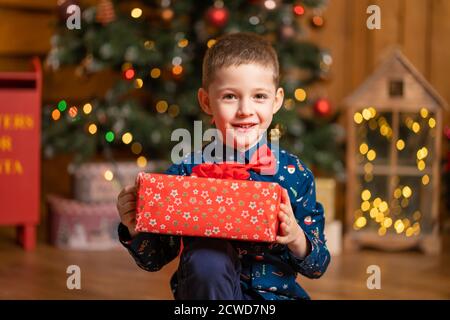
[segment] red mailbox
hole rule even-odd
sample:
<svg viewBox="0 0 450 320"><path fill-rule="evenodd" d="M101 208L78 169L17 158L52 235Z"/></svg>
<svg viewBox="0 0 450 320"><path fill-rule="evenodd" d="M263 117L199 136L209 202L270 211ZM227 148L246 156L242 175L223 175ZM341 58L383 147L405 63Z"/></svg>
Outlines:
<svg viewBox="0 0 450 320"><path fill-rule="evenodd" d="M32 62L34 70L29 72L0 72L0 225L8 225L17 226L17 235L19 243L27 250L34 249L36 242L36 227L39 221L40 213L40 149L42 73L39 59L35 58Z"/></svg>

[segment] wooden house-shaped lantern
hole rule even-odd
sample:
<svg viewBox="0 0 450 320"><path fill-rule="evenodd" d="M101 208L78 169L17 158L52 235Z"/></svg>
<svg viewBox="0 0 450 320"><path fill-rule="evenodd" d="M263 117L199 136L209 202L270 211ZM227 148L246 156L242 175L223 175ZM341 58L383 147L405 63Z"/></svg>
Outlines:
<svg viewBox="0 0 450 320"><path fill-rule="evenodd" d="M428 253L439 253L441 245L439 231L440 158L441 154L441 139L443 112L448 108L446 103L400 51L395 50L386 58L369 78L353 93L344 100L348 127L347 146L347 181L345 234L344 245L350 249L365 246L388 250L400 250L412 248L418 248Z"/></svg>

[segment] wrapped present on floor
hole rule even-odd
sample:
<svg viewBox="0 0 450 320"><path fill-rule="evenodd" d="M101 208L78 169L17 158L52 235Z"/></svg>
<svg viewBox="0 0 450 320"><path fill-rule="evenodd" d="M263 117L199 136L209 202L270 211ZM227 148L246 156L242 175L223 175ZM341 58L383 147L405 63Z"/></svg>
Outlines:
<svg viewBox="0 0 450 320"><path fill-rule="evenodd" d="M50 229L50 242L57 247L65 249L96 250L105 250L120 247L117 234L117 226L120 222L115 203L89 204L53 195L48 195L47 200L49 209Z"/></svg>
<svg viewBox="0 0 450 320"><path fill-rule="evenodd" d="M190 176L182 176L148 173L141 172L137 178L138 190L136 231L187 236L212 237L252 241L271 242L275 241L278 229L278 215L282 189L279 184L271 182L209 178Z"/></svg>
<svg viewBox="0 0 450 320"><path fill-rule="evenodd" d="M98 162L84 163L76 168L72 168L73 174L73 187L75 200L83 202L94 203L116 202L118 194L125 185L133 184L136 178L137 174L141 171L161 172L169 165L164 161L150 161L145 168L140 167L134 162L118 162L114 164L107 162ZM109 179L104 178L109 175Z"/></svg>

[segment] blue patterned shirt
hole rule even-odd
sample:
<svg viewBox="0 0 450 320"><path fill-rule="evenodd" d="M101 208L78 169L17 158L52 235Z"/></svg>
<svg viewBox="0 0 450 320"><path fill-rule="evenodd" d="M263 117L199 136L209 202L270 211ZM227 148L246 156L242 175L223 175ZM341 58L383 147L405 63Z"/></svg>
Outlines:
<svg viewBox="0 0 450 320"><path fill-rule="evenodd" d="M251 170L249 180L260 181L277 182L288 191L294 214L298 223L304 232L310 244L311 251L305 258L301 259L293 254L286 245L275 243L270 243L230 240L237 252L242 265L241 278L241 286L245 291L249 290L267 300L286 300L309 299L308 293L295 281L298 273L309 278L320 278L326 270L330 261L330 256L324 235L324 225L325 221L323 207L316 199L314 178L312 173L298 157L284 150L276 148L262 139L259 143L246 151L241 153L228 147L223 147L223 156L233 154L227 159L247 163L257 148L266 143L276 157L277 163L277 172L273 175L261 175ZM159 270L179 255L181 238L185 247L189 245L191 237L186 237L145 233L139 233L135 238L131 239L126 226L119 224L119 239L136 261L137 265L143 269L151 272ZM175 175L190 175L194 166L194 157L200 158L202 162L223 162L217 156L212 159L205 157L201 151L190 153L180 164L174 164L164 173ZM170 283L175 297L177 287L176 272L172 277Z"/></svg>

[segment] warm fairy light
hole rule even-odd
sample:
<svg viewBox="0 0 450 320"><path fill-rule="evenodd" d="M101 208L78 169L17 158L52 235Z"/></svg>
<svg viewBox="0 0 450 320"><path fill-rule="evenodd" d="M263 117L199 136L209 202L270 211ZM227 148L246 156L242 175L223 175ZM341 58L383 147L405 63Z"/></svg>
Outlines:
<svg viewBox="0 0 450 320"><path fill-rule="evenodd" d="M420 112L421 117L425 119L426 117L427 119L428 114L428 110L426 108L422 108L421 107Z"/></svg>
<svg viewBox="0 0 450 320"><path fill-rule="evenodd" d="M430 118L428 122L430 128L434 128L436 125L436 120L434 118Z"/></svg>
<svg viewBox="0 0 450 320"><path fill-rule="evenodd" d="M407 229L405 233L407 237L411 237L414 233L414 229L411 227L407 228Z"/></svg>
<svg viewBox="0 0 450 320"><path fill-rule="evenodd" d="M173 65L172 72L175 75L180 75L183 71L183 67L180 65L175 65L174 67Z"/></svg>
<svg viewBox="0 0 450 320"><path fill-rule="evenodd" d="M407 198L403 198L405 199L402 199L401 203L401 207L404 208L406 208L409 204L409 200Z"/></svg>
<svg viewBox="0 0 450 320"><path fill-rule="evenodd" d="M369 109L365 109L367 108L363 109L362 115L365 120L370 120L372 116L372 114Z"/></svg>
<svg viewBox="0 0 450 320"><path fill-rule="evenodd" d="M135 81L135 88L142 88L143 84L143 80L141 78L137 78Z"/></svg>
<svg viewBox="0 0 450 320"><path fill-rule="evenodd" d="M359 217L355 222L355 223L358 228L362 228L366 225L367 221L368 220L364 217Z"/></svg>
<svg viewBox="0 0 450 320"><path fill-rule="evenodd" d="M398 234L402 233L404 231L404 227L405 228L403 223L402 220L399 219L395 221L394 227L395 229Z"/></svg>
<svg viewBox="0 0 450 320"><path fill-rule="evenodd" d="M168 103L166 101L162 100L157 102L156 107L157 112L162 113L166 112L168 108Z"/></svg>
<svg viewBox="0 0 450 320"><path fill-rule="evenodd" d="M414 133L418 133L420 130L420 124L418 122L414 122L412 125L412 130Z"/></svg>
<svg viewBox="0 0 450 320"><path fill-rule="evenodd" d="M154 49L155 44L154 41L148 40L147 39L144 43L144 47L148 50L150 50Z"/></svg>
<svg viewBox="0 0 450 320"><path fill-rule="evenodd" d="M378 214L379 212L377 208L372 208L370 211L370 217L374 219Z"/></svg>
<svg viewBox="0 0 450 320"><path fill-rule="evenodd" d="M364 176L364 180L367 182L371 182L373 179L373 175L370 173L366 173Z"/></svg>
<svg viewBox="0 0 450 320"><path fill-rule="evenodd" d="M315 15L314 17L313 15L312 21L315 26L319 27L323 25L324 23L324 21L322 17L317 15Z"/></svg>
<svg viewBox="0 0 450 320"><path fill-rule="evenodd" d="M146 167L147 163L147 159L143 156L139 156L141 157L138 157L136 161L138 166L142 168Z"/></svg>
<svg viewBox="0 0 450 320"><path fill-rule="evenodd" d="M59 119L60 119L61 114L59 110L58 109L54 109L52 112L52 118L55 122L56 121Z"/></svg>
<svg viewBox="0 0 450 320"><path fill-rule="evenodd" d="M306 92L305 90L301 88L297 88L294 93L295 97L295 99L301 102L305 101L307 96Z"/></svg>
<svg viewBox="0 0 450 320"><path fill-rule="evenodd" d="M398 199L400 198L402 194L402 190L400 188L396 188L394 192L394 198Z"/></svg>
<svg viewBox="0 0 450 320"><path fill-rule="evenodd" d="M426 174L422 177L422 178L421 180L423 185L428 185L430 180L429 176Z"/></svg>
<svg viewBox="0 0 450 320"><path fill-rule="evenodd" d="M209 41L208 39L207 46L209 48L211 48L216 42L216 40L214 39L210 39Z"/></svg>
<svg viewBox="0 0 450 320"><path fill-rule="evenodd" d="M142 150L142 145L138 142L134 142L131 147L131 151L135 154L140 154Z"/></svg>
<svg viewBox="0 0 450 320"><path fill-rule="evenodd" d="M162 11L161 16L163 19L167 21L172 19L174 15L174 14L173 10L172 10L168 8L167 8Z"/></svg>
<svg viewBox="0 0 450 320"><path fill-rule="evenodd" d="M169 116L174 117L175 117L179 114L180 110L179 106L175 104L172 105L171 104L168 110L168 112Z"/></svg>
<svg viewBox="0 0 450 320"><path fill-rule="evenodd" d="M396 144L396 146L399 151L403 150L405 146L405 142L401 139L399 139Z"/></svg>
<svg viewBox="0 0 450 320"><path fill-rule="evenodd" d="M287 98L289 99L285 99L284 106L285 109L287 110L291 110L293 109L295 104L293 100L294 99Z"/></svg>
<svg viewBox="0 0 450 320"><path fill-rule="evenodd" d="M415 211L413 214L413 219L416 221L420 219L421 218L421 214L420 211Z"/></svg>
<svg viewBox="0 0 450 320"><path fill-rule="evenodd" d="M386 234L387 230L384 226L382 228L381 226L378 230L378 235L380 236L384 236Z"/></svg>
<svg viewBox="0 0 450 320"><path fill-rule="evenodd" d="M417 159L420 160L421 160L427 157L428 153L428 151L426 147L424 147L420 149L417 152Z"/></svg>
<svg viewBox="0 0 450 320"><path fill-rule="evenodd" d="M383 226L386 228L389 228L392 224L393 222L391 218L385 218L383 222Z"/></svg>
<svg viewBox="0 0 450 320"><path fill-rule="evenodd" d="M370 207L370 203L368 201L364 201L361 205L361 210L366 211L368 211Z"/></svg>
<svg viewBox="0 0 450 320"><path fill-rule="evenodd" d="M181 49L182 48L186 47L189 43L190 42L186 39L183 39L178 41L178 45Z"/></svg>
<svg viewBox="0 0 450 320"><path fill-rule="evenodd" d="M86 114L90 114L92 111L92 105L90 103L86 103L83 107L83 112Z"/></svg>
<svg viewBox="0 0 450 320"><path fill-rule="evenodd" d="M375 200L374 198L373 205L373 206L378 208L382 201L378 196Z"/></svg>
<svg viewBox="0 0 450 320"><path fill-rule="evenodd" d="M404 218L403 220L402 218L402 221L404 225L405 228L408 228L410 226L410 222L408 218Z"/></svg>
<svg viewBox="0 0 450 320"><path fill-rule="evenodd" d="M161 70L158 68L153 68L150 73L150 76L155 79L159 77L160 77L161 73Z"/></svg>
<svg viewBox="0 0 450 320"><path fill-rule="evenodd" d="M367 158L369 161L373 161L376 157L376 152L372 149L368 151L367 154Z"/></svg>
<svg viewBox="0 0 450 320"><path fill-rule="evenodd" d="M388 205L386 201L382 201L378 207L379 211L384 213L385 212L388 210Z"/></svg>
<svg viewBox="0 0 450 320"><path fill-rule="evenodd" d="M267 0L264 3L264 7L265 5L266 9L271 10L275 9L276 5L276 2L273 0Z"/></svg>
<svg viewBox="0 0 450 320"><path fill-rule="evenodd" d="M132 64L128 62L124 62L126 63L123 63L121 68L123 73L124 71L125 73L125 71L132 68Z"/></svg>
<svg viewBox="0 0 450 320"><path fill-rule="evenodd" d="M78 112L78 110L76 106L72 106L71 108L70 106L69 113L68 111L70 117L75 118L77 116Z"/></svg>
<svg viewBox="0 0 450 320"><path fill-rule="evenodd" d="M389 132L389 128L388 126L383 124L380 128L380 134L383 136L387 136Z"/></svg>
<svg viewBox="0 0 450 320"><path fill-rule="evenodd" d="M370 163L366 163L364 166L364 171L367 173L371 173L373 170L373 164L369 162Z"/></svg>
<svg viewBox="0 0 450 320"><path fill-rule="evenodd" d="M405 198L407 198L411 197L412 193L412 191L410 187L409 186L405 186L404 188L403 186L402 193Z"/></svg>
<svg viewBox="0 0 450 320"><path fill-rule="evenodd" d="M425 169L426 165L424 161L422 160L420 160L419 162L418 160L417 167L419 171L423 171Z"/></svg>
<svg viewBox="0 0 450 320"><path fill-rule="evenodd" d="M142 16L142 9L138 8L134 8L133 10L132 8L131 15L132 17L136 19Z"/></svg>
<svg viewBox="0 0 450 320"><path fill-rule="evenodd" d="M133 137L131 133L128 132L122 135L122 140L124 144L128 144L132 142Z"/></svg>
<svg viewBox="0 0 450 320"><path fill-rule="evenodd" d="M379 223L383 222L385 217L383 213L379 212L378 212L375 219L377 223Z"/></svg>
<svg viewBox="0 0 450 320"><path fill-rule="evenodd" d="M112 171L108 170L106 170L104 174L104 178L108 181L112 181L114 177L114 175Z"/></svg>
<svg viewBox="0 0 450 320"><path fill-rule="evenodd" d="M367 190L363 190L361 194L361 196L362 200L367 201L371 198L371 193L370 191L366 189Z"/></svg>
<svg viewBox="0 0 450 320"><path fill-rule="evenodd" d="M359 148L360 153L363 155L364 155L368 152L369 148L367 144L366 143L362 143Z"/></svg>
<svg viewBox="0 0 450 320"><path fill-rule="evenodd" d="M93 135L97 132L97 126L94 124L90 124L88 128L89 133Z"/></svg>
<svg viewBox="0 0 450 320"><path fill-rule="evenodd" d="M354 115L354 119L355 123L360 124L362 123L363 119L363 117L361 113L357 112Z"/></svg>

